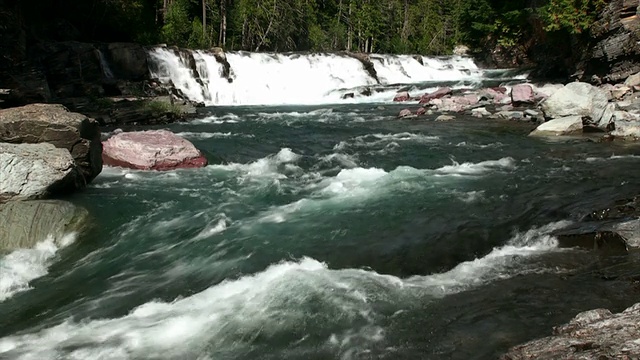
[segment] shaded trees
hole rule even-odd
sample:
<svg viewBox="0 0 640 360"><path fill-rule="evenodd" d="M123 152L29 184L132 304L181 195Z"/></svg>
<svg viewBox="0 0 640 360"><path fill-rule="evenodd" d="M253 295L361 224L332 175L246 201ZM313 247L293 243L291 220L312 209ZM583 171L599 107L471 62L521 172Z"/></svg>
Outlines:
<svg viewBox="0 0 640 360"><path fill-rule="evenodd" d="M160 42L187 47L204 48L219 46L235 50L268 51L287 51L302 50L325 51L347 50L369 52L449 54L456 44L464 43L480 49L490 43L506 47L518 47L536 31L551 33L577 34L585 32L606 0L476 0L472 2L461 0L87 0L83 1L63 0L21 0L20 4L33 24L43 24L40 34L61 40L135 41L150 44ZM65 31L51 31L55 24L66 24ZM34 8L41 9L37 13L28 11Z"/></svg>

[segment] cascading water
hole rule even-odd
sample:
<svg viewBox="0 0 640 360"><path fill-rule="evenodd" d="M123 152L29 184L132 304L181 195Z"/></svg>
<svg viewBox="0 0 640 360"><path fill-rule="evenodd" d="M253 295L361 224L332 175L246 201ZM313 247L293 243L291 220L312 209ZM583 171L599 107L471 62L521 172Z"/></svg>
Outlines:
<svg viewBox="0 0 640 360"><path fill-rule="evenodd" d="M225 54L234 74L226 78L223 66L214 55L205 51L190 51L158 47L149 52L153 76L166 83L171 82L191 100L211 105L269 105L324 104L346 102L385 102L393 99L393 94L407 85L423 84L422 89L433 88L437 83L450 82L455 83L476 82L483 78L483 71L478 68L471 58L457 56L436 58L405 55L370 55L370 62L376 74L367 70L364 62L346 54L286 54L231 52Z"/></svg>

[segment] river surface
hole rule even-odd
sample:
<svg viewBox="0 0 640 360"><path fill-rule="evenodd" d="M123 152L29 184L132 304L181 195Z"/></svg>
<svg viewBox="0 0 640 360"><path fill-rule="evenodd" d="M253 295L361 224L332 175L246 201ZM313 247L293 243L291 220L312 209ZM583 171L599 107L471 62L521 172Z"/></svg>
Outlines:
<svg viewBox="0 0 640 360"><path fill-rule="evenodd" d="M350 105L209 108L194 122L165 126L191 141L208 156L211 164L202 169L161 172L138 171L107 167L86 191L74 195L70 200L90 210L95 226L60 250L51 241L4 256L0 261L0 359L495 359L509 347L551 333L552 327L567 321L581 311L603 306L617 312L639 300L640 258L633 252L625 257L606 257L580 249L559 249L551 233L616 199L640 193L639 148L629 143L593 143L582 138L544 139L527 137L534 125L463 117L447 122L434 122L434 116L413 120L395 120L400 106Z"/></svg>

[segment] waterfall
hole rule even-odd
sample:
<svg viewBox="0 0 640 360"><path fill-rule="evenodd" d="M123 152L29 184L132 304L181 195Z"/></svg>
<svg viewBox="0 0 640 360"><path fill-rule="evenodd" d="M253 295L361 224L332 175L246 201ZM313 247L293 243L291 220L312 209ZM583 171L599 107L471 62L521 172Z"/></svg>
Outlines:
<svg viewBox="0 0 640 360"><path fill-rule="evenodd" d="M418 88L423 91L437 87L438 83L468 83L481 80L484 72L478 68L471 58L458 56L433 58L424 56L371 54L366 60L350 54L294 54L234 52L226 53L226 59L231 68L231 75L222 62L213 52L184 50L157 46L149 51L152 76L167 84L171 83L189 99L209 105L231 106L238 105L273 105L322 104L348 102L386 102L392 100L395 92L402 88Z"/></svg>
<svg viewBox="0 0 640 360"><path fill-rule="evenodd" d="M98 49L97 50L97 51L102 71L106 79L113 79L114 75L102 51Z"/></svg>

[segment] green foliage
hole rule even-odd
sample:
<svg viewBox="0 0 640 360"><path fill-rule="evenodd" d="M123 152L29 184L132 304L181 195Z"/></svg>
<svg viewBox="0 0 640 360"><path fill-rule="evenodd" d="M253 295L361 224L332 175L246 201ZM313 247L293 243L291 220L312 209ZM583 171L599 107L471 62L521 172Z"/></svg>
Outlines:
<svg viewBox="0 0 640 360"><path fill-rule="evenodd" d="M152 100L146 103L145 104L146 109L151 112L155 116L161 116L165 114L181 115L183 112L180 107L165 101Z"/></svg>
<svg viewBox="0 0 640 360"><path fill-rule="evenodd" d="M162 37L165 42L181 46L187 46L190 38L190 34L192 30L191 22L189 14L188 0L174 0L168 7L166 13L164 26L162 28Z"/></svg>
<svg viewBox="0 0 640 360"><path fill-rule="evenodd" d="M549 4L541 9L541 15L546 24L545 30L550 31L556 31L565 30L577 35L588 29L595 20L597 14L606 4L604 0L549 0Z"/></svg>

